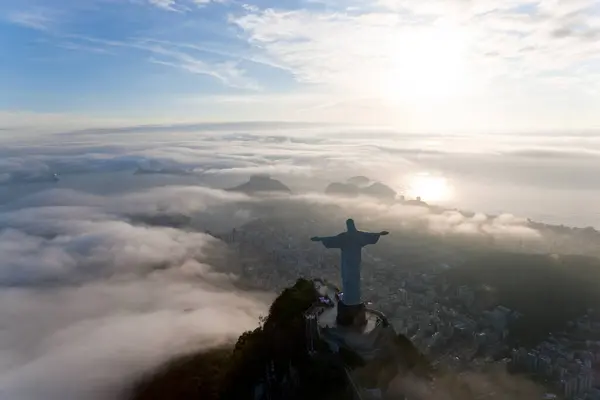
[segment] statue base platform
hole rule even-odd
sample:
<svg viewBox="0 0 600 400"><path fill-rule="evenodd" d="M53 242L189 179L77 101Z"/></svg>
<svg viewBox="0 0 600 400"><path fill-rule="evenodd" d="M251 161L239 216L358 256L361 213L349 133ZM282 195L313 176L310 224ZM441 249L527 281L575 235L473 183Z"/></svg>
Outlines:
<svg viewBox="0 0 600 400"><path fill-rule="evenodd" d="M394 358L397 351L396 342L397 334L385 316L381 312L368 308L364 304L352 305L344 304L339 295L338 289L319 281L315 281L315 288L320 295L331 300L325 304L310 309L310 318L306 320L314 327L319 339L326 343L333 353L339 353L343 350L350 350L363 361L363 365L344 366L352 386L356 391L356 398L361 398L367 400L379 400L384 398L391 380L397 375L398 365Z"/></svg>
<svg viewBox="0 0 600 400"><path fill-rule="evenodd" d="M373 310L367 309L366 304L352 305L344 304L337 295L336 289L316 282L315 287L320 295L327 297L332 300L332 306L324 307L316 313L317 325L320 336L327 343L334 352L338 352L340 347L345 347L353 350L365 360L371 360L381 355L381 338L390 329L384 315Z"/></svg>
<svg viewBox="0 0 600 400"><path fill-rule="evenodd" d="M346 305L343 301L339 301L337 305L337 309L336 322L338 326L345 327L352 327L350 326L360 327L364 326L367 322L365 307L364 303L359 304L355 305Z"/></svg>

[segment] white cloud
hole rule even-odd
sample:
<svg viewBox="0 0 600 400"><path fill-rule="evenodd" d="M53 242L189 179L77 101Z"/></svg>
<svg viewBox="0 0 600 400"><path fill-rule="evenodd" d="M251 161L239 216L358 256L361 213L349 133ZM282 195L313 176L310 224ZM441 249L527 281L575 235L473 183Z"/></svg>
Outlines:
<svg viewBox="0 0 600 400"><path fill-rule="evenodd" d="M177 1L173 0L148 0L150 4L154 5L160 8L171 11L179 11L175 8L176 2Z"/></svg>
<svg viewBox="0 0 600 400"><path fill-rule="evenodd" d="M191 10L187 4L193 4L199 7L203 7L211 3L223 3L229 0L148 0L150 4L169 11L186 12Z"/></svg>
<svg viewBox="0 0 600 400"><path fill-rule="evenodd" d="M177 192L170 194L157 187L158 192L135 193L128 196L95 196L74 192L45 192L12 204L11 209L0 208L0 251L3 255L0 271L0 309L2 334L0 338L0 391L5 396L16 399L77 399L106 400L120 397L135 379L175 355L200 350L235 339L243 331L255 327L259 316L265 312L267 298L258 294L243 293L233 288L231 276L214 270L207 262L219 259L214 256L216 240L204 234L173 229L132 225L117 214L133 211L132 201L141 206L134 211L152 213L163 203L172 204ZM189 187L186 196L192 196L195 209L200 210L210 205L210 198Z"/></svg>
<svg viewBox="0 0 600 400"><path fill-rule="evenodd" d="M229 1L231 0L192 0L193 2L199 6L205 6L211 3L224 3Z"/></svg>
<svg viewBox="0 0 600 400"><path fill-rule="evenodd" d="M237 63L233 61L229 61L214 63L209 63L180 50L173 48L167 48L163 45L145 42L132 43L128 46L148 51L158 56L167 57L169 60L155 59L150 60L155 63L179 68L192 73L211 76L219 80L227 86L248 89L259 89L259 86L251 79L246 76L244 71L238 67Z"/></svg>
<svg viewBox="0 0 600 400"><path fill-rule="evenodd" d="M469 123L474 126L487 119L482 104L488 104L496 125L503 108L508 108L516 120L516 106L506 104L523 99L537 104L540 110L530 110L529 117L545 111L545 119L557 109L564 116L565 108L552 103L553 99L570 98L577 102L586 102L591 109L599 100L584 96L598 94L595 68L584 67L600 61L600 41L595 39L600 29L600 13L594 0L586 0L526 2L520 1L495 2L426 0L422 1L381 0L376 7L363 6L349 11L336 11L253 9L232 17L231 21L241 29L257 53L290 71L299 82L312 85L345 99L365 97L380 100L410 114L413 118L423 119L413 108L421 106L444 121L438 129L454 125L472 115ZM555 78L563 78L563 85L557 86ZM591 114L580 116L589 124ZM407 124L404 115L398 123Z"/></svg>
<svg viewBox="0 0 600 400"><path fill-rule="evenodd" d="M175 355L213 346L235 338L241 331L254 327L258 316L265 310L260 302L210 284L202 272L195 275L160 273L145 278L127 279L112 279L77 286L45 290L17 289L4 289L0 292L3 333L0 343L1 365L0 387L6 396L16 399L79 399L102 400L119 398L135 378Z"/></svg>
<svg viewBox="0 0 600 400"><path fill-rule="evenodd" d="M517 218L510 214L504 214L494 217L484 218L480 213L470 217L456 211L433 212L425 207L399 204L386 205L368 198L343 199L315 194L295 196L290 200L295 201L300 201L312 204L334 204L342 207L347 215L352 215L372 225L385 226L388 230L402 227L415 230L424 228L430 233L435 235L440 234L445 235L449 234L464 235L471 237L480 236L492 237L500 241L505 240L511 241L515 239L527 240L532 249L536 243L542 243L542 237L539 231L526 226L526 220Z"/></svg>
<svg viewBox="0 0 600 400"><path fill-rule="evenodd" d="M45 31L51 29L55 23L55 13L45 8L38 8L40 7L24 11L16 11L8 14L8 18L9 22L29 28Z"/></svg>
<svg viewBox="0 0 600 400"><path fill-rule="evenodd" d="M183 43L146 39L124 41L114 40L106 40L93 37L77 35L67 35L71 42L67 42L66 46L80 46L82 50L110 53L117 48L125 48L138 50L152 55L149 61L153 63L176 68L194 74L211 76L227 86L240 89L257 90L261 88L257 82L246 74L246 71L239 66L238 57L232 60L233 55L222 51L214 50L229 59L217 62L203 60L189 51L206 50L199 47ZM96 45L90 49L89 43ZM171 7L178 6L174 2ZM172 9L178 12L179 9ZM85 44L74 42L79 41Z"/></svg>
<svg viewBox="0 0 600 400"><path fill-rule="evenodd" d="M270 9L248 14L232 20L248 35L249 42L264 51L264 56L272 59L273 63L286 67L300 82L320 86L323 92L332 91L345 100L365 98L382 100L389 103L397 101L418 101L423 97L428 100L437 96L455 96L455 90L467 89L467 66L464 60L465 45L463 41L465 34L460 28L431 28L424 26L416 26L408 19L399 14L387 13L367 13L358 15L342 13L327 14L308 11L278 11Z"/></svg>
<svg viewBox="0 0 600 400"><path fill-rule="evenodd" d="M83 51L92 53L105 54L115 54L111 51L109 49L76 43L68 42L60 43L57 46L65 49L75 51Z"/></svg>
<svg viewBox="0 0 600 400"><path fill-rule="evenodd" d="M232 62L227 62L210 65L199 59L183 54L176 55L177 62L159 60L157 59L151 59L151 62L158 64L181 69L194 74L206 75L211 76L217 79L227 86L235 88L248 89L256 90L260 88L255 82L245 76L244 72L237 67L236 63Z"/></svg>

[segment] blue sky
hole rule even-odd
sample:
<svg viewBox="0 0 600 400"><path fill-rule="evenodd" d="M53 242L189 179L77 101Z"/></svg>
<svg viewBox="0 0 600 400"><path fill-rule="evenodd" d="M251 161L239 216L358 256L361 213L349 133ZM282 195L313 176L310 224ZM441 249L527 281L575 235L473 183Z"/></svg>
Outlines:
<svg viewBox="0 0 600 400"><path fill-rule="evenodd" d="M74 1L55 1L50 5L12 8L0 29L8 61L0 66L3 78L2 84L11 95L2 98L1 108L26 109L42 112L81 111L92 109L104 109L110 112L113 106L141 100L141 96L179 96L189 94L212 94L251 90L257 84L253 78L227 79L187 70L185 60L162 52L180 52L196 61L209 64L208 68L217 71L219 63L232 63L231 68L242 70L237 65L244 62L236 53L248 47L236 37L236 32L227 25L227 17L230 7L219 4L200 7L190 4L185 12L172 11L152 4L122 2L84 2L83 6ZM207 51L177 48L176 44L196 44L206 47ZM255 66L249 65L245 68L256 70ZM234 50L233 54L221 54Z"/></svg>
<svg viewBox="0 0 600 400"><path fill-rule="evenodd" d="M600 127L600 8L598 0L479 1L457 0L375 0L371 1L335 0L301 0L241 2L230 0L0 0L0 124L13 125L37 120L58 119L150 121L306 120L389 124L412 130L471 129L592 129Z"/></svg>

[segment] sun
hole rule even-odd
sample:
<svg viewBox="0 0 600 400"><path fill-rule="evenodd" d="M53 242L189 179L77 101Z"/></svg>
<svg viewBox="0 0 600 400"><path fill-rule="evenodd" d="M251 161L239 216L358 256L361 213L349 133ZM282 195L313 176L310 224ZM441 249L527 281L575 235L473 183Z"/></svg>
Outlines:
<svg viewBox="0 0 600 400"><path fill-rule="evenodd" d="M448 200L452 197L452 189L447 179L443 177L432 175L428 173L420 173L410 177L408 181L408 188L407 195L411 198L421 197L425 202L442 202Z"/></svg>
<svg viewBox="0 0 600 400"><path fill-rule="evenodd" d="M467 75L465 57L466 38L458 28L448 26L446 27L425 28L399 33L391 37L386 45L387 61L381 79L381 89L383 97L392 102L428 102L446 100L460 96L466 92L467 86Z"/></svg>

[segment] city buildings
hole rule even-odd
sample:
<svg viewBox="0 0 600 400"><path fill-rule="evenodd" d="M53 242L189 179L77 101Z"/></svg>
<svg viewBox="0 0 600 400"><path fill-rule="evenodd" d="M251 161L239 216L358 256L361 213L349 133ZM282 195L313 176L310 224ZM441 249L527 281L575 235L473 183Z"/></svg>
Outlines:
<svg viewBox="0 0 600 400"><path fill-rule="evenodd" d="M600 322L584 316L571 324L574 336L550 337L533 349L520 348L512 349L506 344L511 324L521 315L499 303L482 309L478 292L467 285L454 286L442 278L444 271L452 267L440 261L447 253L435 255L430 249L411 247L404 243L407 248L400 260L372 254L368 250L364 253L362 276L364 300L387 315L397 332L405 334L426 354L435 362L457 368L473 368L475 358L493 363L506 358L510 359L509 368L514 372L526 374L549 388L548 399L557 394L567 399L600 400L600 390L596 390L595 368L600 362L600 342L580 338L600 336ZM293 232L273 221L258 220L230 232L213 235L228 243L238 257L243 279L258 288L279 291L293 284L298 277L320 278L339 286L339 255L309 241L315 230L310 220L295 224Z"/></svg>

